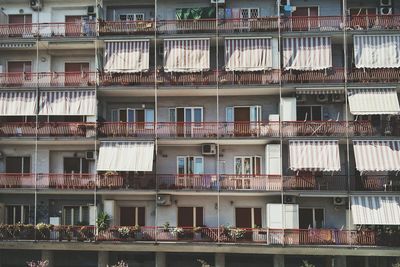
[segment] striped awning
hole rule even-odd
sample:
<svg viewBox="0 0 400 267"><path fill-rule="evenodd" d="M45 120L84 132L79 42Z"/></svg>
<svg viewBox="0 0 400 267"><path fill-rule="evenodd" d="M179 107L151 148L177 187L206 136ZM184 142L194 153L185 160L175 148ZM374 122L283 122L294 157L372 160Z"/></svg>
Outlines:
<svg viewBox="0 0 400 267"><path fill-rule="evenodd" d="M311 171L339 171L341 168L339 150L339 145L337 140L293 140L289 142L289 153L290 169L296 171L300 170Z"/></svg>
<svg viewBox="0 0 400 267"><path fill-rule="evenodd" d="M154 146L154 142L119 141L107 141L105 142L101 142L99 153L99 156L97 168L98 171L152 171L153 169Z"/></svg>
<svg viewBox="0 0 400 267"><path fill-rule="evenodd" d="M361 172L370 171L400 171L400 140L353 140L356 169Z"/></svg>
<svg viewBox="0 0 400 267"><path fill-rule="evenodd" d="M205 71L210 69L210 39L165 39L164 42L164 72L198 72Z"/></svg>
<svg viewBox="0 0 400 267"><path fill-rule="evenodd" d="M272 59L271 38L230 38L225 40L225 69L228 71L258 71L267 70L272 68Z"/></svg>
<svg viewBox="0 0 400 267"><path fill-rule="evenodd" d="M400 225L400 196L351 196L351 208L353 223L357 225Z"/></svg>
<svg viewBox="0 0 400 267"><path fill-rule="evenodd" d="M17 43L11 42L9 43L0 43L0 48L30 48L34 47L36 43L34 42L27 42Z"/></svg>
<svg viewBox="0 0 400 267"><path fill-rule="evenodd" d="M104 58L105 60L105 65L104 69L106 72L125 73L132 73L148 71L149 69L149 40L130 40L128 41L106 41L106 46Z"/></svg>
<svg viewBox="0 0 400 267"><path fill-rule="evenodd" d="M42 91L40 94L40 98L39 115L80 115L82 116L87 115L96 115L96 107L97 103L94 90L80 91L76 91Z"/></svg>
<svg viewBox="0 0 400 267"><path fill-rule="evenodd" d="M328 94L344 94L344 88L331 88L327 87L325 88L296 88L296 94L306 94L311 95Z"/></svg>
<svg viewBox="0 0 400 267"><path fill-rule="evenodd" d="M358 68L400 68L400 35L354 35L354 48L355 66Z"/></svg>
<svg viewBox="0 0 400 267"><path fill-rule="evenodd" d="M36 91L21 91L15 90L17 91L0 91L0 116L26 116L35 115L37 106L36 95Z"/></svg>
<svg viewBox="0 0 400 267"><path fill-rule="evenodd" d="M283 38L283 68L286 70L301 70L306 71L321 70L331 68L332 66L331 37L300 37L298 38Z"/></svg>
<svg viewBox="0 0 400 267"><path fill-rule="evenodd" d="M369 115L392 114L400 114L400 108L396 90L392 89L384 88L386 89L350 89L348 92L348 97L350 112L355 115Z"/></svg>

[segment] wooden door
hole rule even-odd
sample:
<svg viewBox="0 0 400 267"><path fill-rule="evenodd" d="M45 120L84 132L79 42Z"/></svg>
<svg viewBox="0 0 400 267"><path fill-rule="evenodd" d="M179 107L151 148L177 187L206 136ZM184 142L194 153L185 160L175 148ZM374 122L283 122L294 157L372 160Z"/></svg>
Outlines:
<svg viewBox="0 0 400 267"><path fill-rule="evenodd" d="M143 110L136 110L136 114L135 123L136 121L135 125L137 129L144 129L145 123L145 111Z"/></svg>
<svg viewBox="0 0 400 267"><path fill-rule="evenodd" d="M136 221L136 208L134 207L120 207L120 226L134 226Z"/></svg>
<svg viewBox="0 0 400 267"><path fill-rule="evenodd" d="M236 209L235 217L236 227L241 228L252 228L252 215L251 208L236 208L235 211Z"/></svg>
<svg viewBox="0 0 400 267"><path fill-rule="evenodd" d="M80 16L66 16L65 19L65 24L66 22L65 29L65 35L71 37L76 37L81 35L82 33L82 17Z"/></svg>
<svg viewBox="0 0 400 267"><path fill-rule="evenodd" d="M250 133L250 108L248 107L235 107L234 110L234 118L235 124L234 122L235 135L240 136L248 136Z"/></svg>
<svg viewBox="0 0 400 267"><path fill-rule="evenodd" d="M85 62L83 63L65 63L65 85L68 86L77 86L81 84L87 84L89 81L88 73L89 71L89 63Z"/></svg>
<svg viewBox="0 0 400 267"><path fill-rule="evenodd" d="M185 109L183 108L177 108L176 111L176 122L177 136L179 137L183 137L185 134L185 124L184 120L185 114L184 116Z"/></svg>
<svg viewBox="0 0 400 267"><path fill-rule="evenodd" d="M194 222L193 207L178 207L178 227L192 227L194 226Z"/></svg>

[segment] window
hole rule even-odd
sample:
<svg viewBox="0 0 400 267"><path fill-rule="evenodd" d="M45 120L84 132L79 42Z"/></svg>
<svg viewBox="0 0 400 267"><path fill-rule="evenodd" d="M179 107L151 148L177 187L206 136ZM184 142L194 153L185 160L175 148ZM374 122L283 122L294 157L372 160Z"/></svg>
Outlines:
<svg viewBox="0 0 400 267"><path fill-rule="evenodd" d="M85 173L89 173L89 160L85 159L87 158L73 157L67 157L65 158L64 159L64 173L75 173L80 174Z"/></svg>
<svg viewBox="0 0 400 267"><path fill-rule="evenodd" d="M203 122L203 108L201 107L186 107L184 108L170 108L169 111L169 118L170 122L191 122L200 123L196 126L201 126L201 122Z"/></svg>
<svg viewBox="0 0 400 267"><path fill-rule="evenodd" d="M235 157L235 174L238 175L259 175L261 172L261 157L257 156L255 156L249 157L246 156L242 157Z"/></svg>
<svg viewBox="0 0 400 267"><path fill-rule="evenodd" d="M300 229L317 228L323 228L325 223L324 218L324 209L320 208L300 208L299 211L299 225Z"/></svg>
<svg viewBox="0 0 400 267"><path fill-rule="evenodd" d="M245 228L253 228L256 226L262 227L261 210L261 208L236 208L235 211L235 219L236 227Z"/></svg>
<svg viewBox="0 0 400 267"><path fill-rule="evenodd" d="M297 7L295 11L293 13L292 11L292 16L307 17L317 17L319 14L319 8L317 7Z"/></svg>
<svg viewBox="0 0 400 267"><path fill-rule="evenodd" d="M137 225L141 226L145 226L145 207L120 207L120 226L133 226Z"/></svg>
<svg viewBox="0 0 400 267"><path fill-rule="evenodd" d="M77 225L79 224L84 225L88 225L89 221L89 207L87 206L64 206L63 211L63 224L66 225Z"/></svg>
<svg viewBox="0 0 400 267"><path fill-rule="evenodd" d="M262 113L262 111L261 106L245 106L243 107L237 106L235 107L226 107L226 121L229 122L256 122L261 121Z"/></svg>
<svg viewBox="0 0 400 267"><path fill-rule="evenodd" d="M114 122L147 122L151 123L154 122L154 109L139 109L126 108L122 109L112 109L111 112L111 120Z"/></svg>
<svg viewBox="0 0 400 267"><path fill-rule="evenodd" d="M257 18L259 17L259 9L257 8L241 8L240 11L240 16L242 19Z"/></svg>
<svg viewBox="0 0 400 267"><path fill-rule="evenodd" d="M30 173L30 157L6 157L6 173Z"/></svg>
<svg viewBox="0 0 400 267"><path fill-rule="evenodd" d="M28 224L29 222L29 206L27 205L9 205L7 206L6 207L6 224L15 224L19 223Z"/></svg>
<svg viewBox="0 0 400 267"><path fill-rule="evenodd" d="M321 121L322 119L322 106L297 106L297 121Z"/></svg>
<svg viewBox="0 0 400 267"><path fill-rule="evenodd" d="M177 159L177 173L180 174L203 174L204 172L204 160L202 156L193 156L195 157L189 156L178 156Z"/></svg>
<svg viewBox="0 0 400 267"><path fill-rule="evenodd" d="M178 207L178 227L202 227L204 224L203 213L203 207Z"/></svg>
<svg viewBox="0 0 400 267"><path fill-rule="evenodd" d="M119 16L119 20L122 21L143 21L144 19L144 13L135 13L131 14L120 14Z"/></svg>

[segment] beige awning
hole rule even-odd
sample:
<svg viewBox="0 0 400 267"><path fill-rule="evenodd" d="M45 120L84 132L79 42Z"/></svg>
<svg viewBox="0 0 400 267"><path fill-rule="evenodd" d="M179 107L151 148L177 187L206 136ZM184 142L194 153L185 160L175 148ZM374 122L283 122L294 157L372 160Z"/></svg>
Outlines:
<svg viewBox="0 0 400 267"><path fill-rule="evenodd" d="M385 88L383 89L350 89L348 93L348 100L351 113L355 115L371 115L394 114L400 114L400 107L397 94L396 89Z"/></svg>
<svg viewBox="0 0 400 267"><path fill-rule="evenodd" d="M0 91L0 116L28 116L36 114L37 101L36 96L36 91L20 91L16 90L14 91Z"/></svg>
<svg viewBox="0 0 400 267"><path fill-rule="evenodd" d="M400 196L351 196L351 210L353 219L353 223L359 225L400 225Z"/></svg>

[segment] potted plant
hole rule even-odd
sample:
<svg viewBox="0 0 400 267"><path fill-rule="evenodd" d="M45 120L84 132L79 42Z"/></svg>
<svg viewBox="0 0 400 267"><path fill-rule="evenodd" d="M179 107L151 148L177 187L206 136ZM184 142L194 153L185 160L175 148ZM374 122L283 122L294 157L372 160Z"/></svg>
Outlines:
<svg viewBox="0 0 400 267"><path fill-rule="evenodd" d="M201 240L202 238L202 227L194 227L193 229L194 237L193 235L194 240Z"/></svg>
<svg viewBox="0 0 400 267"><path fill-rule="evenodd" d="M176 238L180 238L183 237L184 233L184 232L183 228L178 227L174 227L176 228L173 228L172 232L174 237Z"/></svg>
<svg viewBox="0 0 400 267"><path fill-rule="evenodd" d="M50 230L53 229L53 225L48 225L44 223L38 223L35 228L37 233L37 239L39 239L46 240L50 238Z"/></svg>
<svg viewBox="0 0 400 267"><path fill-rule="evenodd" d="M122 227L118 228L119 238L124 239L128 239L130 236L130 231L129 227L123 226L125 227Z"/></svg>
<svg viewBox="0 0 400 267"><path fill-rule="evenodd" d="M142 240L143 238L143 234L141 230L141 227L138 225L134 225L136 226L133 226L131 230L132 236L134 238L137 240Z"/></svg>
<svg viewBox="0 0 400 267"><path fill-rule="evenodd" d="M111 219L110 215L109 215L103 211L99 213L96 222L96 224L99 231L103 231L107 230L110 226Z"/></svg>
<svg viewBox="0 0 400 267"><path fill-rule="evenodd" d="M169 222L165 222L162 227L161 232L158 233L158 238L162 240L171 240L176 239L175 234L170 232L171 228L170 229L170 224Z"/></svg>
<svg viewBox="0 0 400 267"><path fill-rule="evenodd" d="M247 231L245 230L247 229L238 228L234 228L236 229L231 229L231 233L230 233L232 238L238 240L240 240L244 238Z"/></svg>

